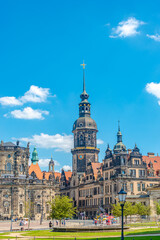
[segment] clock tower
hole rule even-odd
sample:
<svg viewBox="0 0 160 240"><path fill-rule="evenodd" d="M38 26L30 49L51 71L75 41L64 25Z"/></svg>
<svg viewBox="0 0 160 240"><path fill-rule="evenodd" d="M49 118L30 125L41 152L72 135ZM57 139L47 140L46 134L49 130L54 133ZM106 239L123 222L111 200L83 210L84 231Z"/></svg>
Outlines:
<svg viewBox="0 0 160 240"><path fill-rule="evenodd" d="M73 157L72 157L73 175L77 173L80 174L85 172L86 170L87 163L92 162L98 162L98 156L99 150L97 147L97 132L98 132L96 123L91 117L91 113L90 111L91 105L88 101L89 96L86 91L85 86L85 63L81 64L83 67L83 91L81 95L80 94L81 101L79 105L79 118L74 122L72 131L74 135L74 148L71 150Z"/></svg>

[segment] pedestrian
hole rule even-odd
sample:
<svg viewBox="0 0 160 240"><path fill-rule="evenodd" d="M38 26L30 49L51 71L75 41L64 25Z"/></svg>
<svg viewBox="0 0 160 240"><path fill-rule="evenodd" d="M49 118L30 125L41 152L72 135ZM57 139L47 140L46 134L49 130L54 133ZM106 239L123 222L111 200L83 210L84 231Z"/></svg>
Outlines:
<svg viewBox="0 0 160 240"><path fill-rule="evenodd" d="M52 222L50 220L49 225L50 230L52 227Z"/></svg>

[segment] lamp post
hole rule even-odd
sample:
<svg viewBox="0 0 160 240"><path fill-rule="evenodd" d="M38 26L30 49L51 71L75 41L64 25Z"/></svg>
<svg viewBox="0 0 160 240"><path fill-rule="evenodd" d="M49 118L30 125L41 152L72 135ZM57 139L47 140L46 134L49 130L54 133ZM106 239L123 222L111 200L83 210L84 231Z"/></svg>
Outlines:
<svg viewBox="0 0 160 240"><path fill-rule="evenodd" d="M120 202L122 214L121 213L122 219L122 223L121 236L121 240L124 240L123 225L123 210L126 198L127 193L123 190L123 187L118 194L119 202Z"/></svg>

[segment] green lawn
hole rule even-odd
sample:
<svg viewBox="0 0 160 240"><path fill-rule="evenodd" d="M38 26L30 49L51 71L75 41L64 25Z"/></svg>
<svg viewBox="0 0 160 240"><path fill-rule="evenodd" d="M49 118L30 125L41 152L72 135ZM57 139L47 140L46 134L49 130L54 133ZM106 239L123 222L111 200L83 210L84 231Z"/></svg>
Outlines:
<svg viewBox="0 0 160 240"><path fill-rule="evenodd" d="M121 231L115 232L106 231L104 232L57 232L51 232L48 230L38 230L34 231L18 232L23 236L24 236L28 237L30 240L34 240L34 236L38 239L39 237L39 240L45 239L46 240L64 240L62 239L70 240L70 239L74 240L75 238L78 240L83 239L94 240L98 239L99 240L105 240L103 239L112 240L120 240ZM129 237L129 235L133 235L152 234L160 234L160 229L151 228L149 229L141 229L131 230L125 231L125 239L128 240L154 240L160 240L160 236L148 237L149 236L141 237ZM11 233L1 233L0 235L0 239L14 238L15 240L15 237L9 237L4 235L8 235ZM115 238L111 238L112 235Z"/></svg>
<svg viewBox="0 0 160 240"><path fill-rule="evenodd" d="M109 231L101 232L51 232L48 230L41 230L37 231L28 231L24 233L21 234L24 236L30 236L53 237L72 237L70 238L77 237L97 237L114 236L120 236L121 232L120 231L114 232ZM125 231L125 235L133 235L150 234L156 234L160 233L160 228L154 229L156 228L151 228L147 229L141 229L131 230ZM160 237L159 238L160 240Z"/></svg>
<svg viewBox="0 0 160 240"><path fill-rule="evenodd" d="M160 238L160 236L155 236L153 237L125 237L125 240L149 240L153 239L151 240L159 240ZM99 240L121 240L121 238L119 237L107 237L105 238L76 238L76 240L96 240L94 239ZM65 239L68 240L75 240L75 238L39 238L39 240L61 240L59 239L63 240ZM14 239L10 237L9 237L0 236L0 239ZM30 238L30 240L34 240L34 238ZM17 238L20 240L22 240L22 238ZM15 237L13 238L15 239Z"/></svg>
<svg viewBox="0 0 160 240"><path fill-rule="evenodd" d="M155 240L159 240L160 238L160 236L156 236L154 237L133 237L135 238L131 237L125 237L125 240L134 240L132 239L137 240L152 240L150 239ZM119 237L110 238L112 237L106 237L108 238L96 238L98 240L121 240L121 238ZM95 240L95 238L83 238L84 239L80 238L76 238L76 240L85 240L83 239L88 240ZM41 240L51 240L51 238L41 238ZM75 238L68 238L68 240L75 240ZM53 240L60 240L60 238L56 238ZM61 238L61 240L67 239L65 238Z"/></svg>
<svg viewBox="0 0 160 240"><path fill-rule="evenodd" d="M153 226L158 226L159 225L160 227L160 221L158 225L157 222L147 222L145 223L137 223L125 224L125 226L134 227L148 226L150 227Z"/></svg>

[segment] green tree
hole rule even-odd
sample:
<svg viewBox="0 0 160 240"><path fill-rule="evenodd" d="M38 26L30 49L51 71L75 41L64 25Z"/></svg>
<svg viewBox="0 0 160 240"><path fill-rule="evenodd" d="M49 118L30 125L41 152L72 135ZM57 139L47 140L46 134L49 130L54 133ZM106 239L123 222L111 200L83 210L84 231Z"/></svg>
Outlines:
<svg viewBox="0 0 160 240"><path fill-rule="evenodd" d="M160 204L157 202L155 202L156 211L157 215L160 215Z"/></svg>
<svg viewBox="0 0 160 240"><path fill-rule="evenodd" d="M113 216L118 217L122 216L121 215L121 208L120 203L116 203L118 204L112 204L112 212Z"/></svg>
<svg viewBox="0 0 160 240"><path fill-rule="evenodd" d="M150 206L147 206L141 203L137 203L136 205L137 209L137 214L141 216L145 215L149 216L150 214Z"/></svg>
<svg viewBox="0 0 160 240"><path fill-rule="evenodd" d="M72 218L73 216L76 212L76 207L73 206L73 200L71 199L67 196L55 196L55 197L51 203L51 211L50 215L52 219L55 219L60 220L60 226L61 224L61 220L67 218Z"/></svg>
<svg viewBox="0 0 160 240"><path fill-rule="evenodd" d="M127 216L125 217L137 214L137 207L130 202L125 202L124 207L124 216ZM113 204L112 207L112 214L117 217L120 217L121 215L121 208L120 203L116 203L118 204Z"/></svg>

